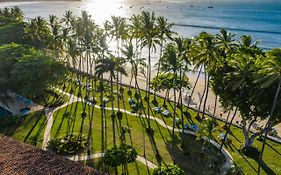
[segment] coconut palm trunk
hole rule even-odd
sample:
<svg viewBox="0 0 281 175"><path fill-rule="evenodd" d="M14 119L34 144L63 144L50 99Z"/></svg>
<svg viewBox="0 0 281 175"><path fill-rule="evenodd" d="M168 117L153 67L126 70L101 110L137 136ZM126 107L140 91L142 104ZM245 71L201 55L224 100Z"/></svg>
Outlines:
<svg viewBox="0 0 281 175"><path fill-rule="evenodd" d="M215 116L217 105L217 98L218 96L216 94L215 99L214 108L212 116L213 120L215 117Z"/></svg>
<svg viewBox="0 0 281 175"><path fill-rule="evenodd" d="M206 107L208 97L209 89L209 80L210 78L208 73L206 72L205 71L205 76L207 76L207 81L205 87L206 85L205 89L206 87L206 91L205 98L203 108L202 115L202 119L204 119L204 118Z"/></svg>
<svg viewBox="0 0 281 175"><path fill-rule="evenodd" d="M237 108L236 108L230 122L229 121L229 125L227 127L226 134L225 134L221 144L220 147L219 151L220 150L221 150L223 146L226 141L227 136L230 131L230 128L232 124L237 112Z"/></svg>
<svg viewBox="0 0 281 175"><path fill-rule="evenodd" d="M259 175L260 174L260 170L261 166L263 153L265 148L266 141L269 130L268 127L269 129L271 119L273 115L274 111L276 107L276 105L280 91L281 81L281 79L279 79L279 81L278 85L274 99L272 108L270 112L268 120L265 126L265 130L266 129L264 138L261 151L258 163L259 164L258 169L258 170L257 174Z"/></svg>
<svg viewBox="0 0 281 175"><path fill-rule="evenodd" d="M176 111L177 107L176 96L177 95L176 92L176 82L177 74L175 70L174 72L173 84L174 88L173 86L174 103L173 101L174 105L174 110L173 108L174 115L173 120L172 135L172 158L174 164L175 162L175 135L176 115L177 117Z"/></svg>
<svg viewBox="0 0 281 175"><path fill-rule="evenodd" d="M147 115L148 123L148 127L149 131L151 129L150 120L150 89L151 73L151 46L149 46L148 49L148 61L147 76L147 86L146 84L147 88Z"/></svg>
<svg viewBox="0 0 281 175"><path fill-rule="evenodd" d="M190 94L190 98L189 98L187 106L186 111L188 110L193 96L195 89L198 83L198 81L200 77L203 66L204 65L201 65L198 73L195 81L194 85Z"/></svg>
<svg viewBox="0 0 281 175"><path fill-rule="evenodd" d="M114 145L116 145L116 141L115 130L115 119L114 104L113 89L113 78L111 74L110 76L110 81L111 95L110 93L111 97L111 111L112 109L111 117L112 121L113 137L113 141Z"/></svg>
<svg viewBox="0 0 281 175"><path fill-rule="evenodd" d="M205 73L205 80L203 93L201 98L200 99L199 105L197 110L198 110L197 115L198 117L201 111L201 108L203 100L205 96L207 88L207 77Z"/></svg>

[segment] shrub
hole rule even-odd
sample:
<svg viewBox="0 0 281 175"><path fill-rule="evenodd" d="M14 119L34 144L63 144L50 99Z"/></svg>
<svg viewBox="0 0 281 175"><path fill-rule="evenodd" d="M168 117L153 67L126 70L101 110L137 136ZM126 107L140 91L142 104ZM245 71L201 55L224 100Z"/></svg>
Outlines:
<svg viewBox="0 0 281 175"><path fill-rule="evenodd" d="M154 170L153 175L184 175L184 172L178 165L174 164L162 164L161 166Z"/></svg>
<svg viewBox="0 0 281 175"><path fill-rule="evenodd" d="M130 163L135 161L137 157L137 153L135 149L132 146L124 144L122 144L118 146L115 146L112 148L106 151L106 152L103 158L105 164L110 166L113 167L117 167L121 165L125 165L126 163Z"/></svg>
<svg viewBox="0 0 281 175"><path fill-rule="evenodd" d="M0 45L7 44L14 42L14 43L23 44L24 42L23 37L24 31L23 33L24 27L24 22L21 22L17 23L12 23L5 25L1 27L0 28Z"/></svg>
<svg viewBox="0 0 281 175"><path fill-rule="evenodd" d="M70 135L63 138L59 138L51 139L48 144L47 149L58 154L63 155L67 155L76 154L81 152L84 151L87 145L87 142L85 138L79 138L78 136Z"/></svg>

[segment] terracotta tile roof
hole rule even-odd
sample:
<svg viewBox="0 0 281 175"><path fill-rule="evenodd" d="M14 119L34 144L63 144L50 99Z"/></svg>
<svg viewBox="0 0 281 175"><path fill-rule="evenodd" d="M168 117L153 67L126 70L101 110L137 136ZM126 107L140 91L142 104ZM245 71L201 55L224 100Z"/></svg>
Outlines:
<svg viewBox="0 0 281 175"><path fill-rule="evenodd" d="M11 138L6 136L0 135L0 174L3 175L99 175L106 174L97 171L92 168L67 159L63 157L56 155L51 152L43 150L37 148L17 141Z"/></svg>

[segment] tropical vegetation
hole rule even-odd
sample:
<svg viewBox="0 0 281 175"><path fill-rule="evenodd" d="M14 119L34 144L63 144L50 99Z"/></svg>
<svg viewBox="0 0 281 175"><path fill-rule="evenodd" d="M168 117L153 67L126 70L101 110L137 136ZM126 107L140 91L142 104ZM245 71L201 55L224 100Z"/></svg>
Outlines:
<svg viewBox="0 0 281 175"><path fill-rule="evenodd" d="M103 163L114 168L117 175L117 167L121 165L123 174L129 174L127 164L135 161L138 150L127 143L129 130L124 122L128 120L123 109L131 109L133 114L142 120L142 130L138 134L142 133L143 137L142 144L146 143L144 135L148 136L150 142L156 145L156 140L159 135L159 126L152 121L155 117L165 121L172 129L166 149L170 152L172 165L165 164L157 147L152 148L160 168L153 174L183 174L182 170L176 165L181 163L177 160L179 152L184 153L186 149L185 123L192 120L195 115L199 129L197 133L198 142L204 139L208 143L200 145L203 150L211 147L211 139L216 140L214 136L217 130L225 130L226 134L221 142L221 147L232 148L226 141L227 135L235 132L242 136L237 142L241 142L238 152L253 158L258 166L258 175L262 166L265 173L274 171L266 167L263 160L265 148L268 143L266 137L273 127L280 122L281 103L280 94L281 76L280 78L281 49L274 49L267 51L262 51L250 36L243 35L238 41L234 35L223 29L216 35L204 32L193 38L183 38L177 35L172 29L173 24L169 23L164 17L158 17L152 12L145 11L138 15L134 15L128 19L115 15L102 26L97 25L86 11L82 11L80 18L67 11L61 20L52 14L47 20L39 16L24 22L22 11L17 7L0 9L0 30L0 101L6 102L11 92L35 99L43 96L48 92L68 92L70 97L81 99L74 104L65 105L64 112L58 112L56 116L61 119L61 123L53 126L58 128L58 132L50 134L55 138L49 142L48 148L55 152L64 154L85 151L90 152L94 150L93 142L101 142L102 147L100 151L105 154ZM219 101L225 111L234 113L233 118L227 120L221 129L222 122L215 119L216 106L212 114L206 111L207 101L211 89L216 96L215 105ZM199 103L198 109L191 109L190 103L199 79L203 75L204 77L204 90ZM101 129L101 136L97 141L92 138L96 118L98 118ZM199 71L195 84L191 85L187 76L189 71ZM183 103L184 90L192 88L187 106ZM156 71L154 75L152 60L152 54L156 54L159 61L155 65ZM237 131L237 126L232 126L233 119L239 115L241 122ZM253 128L254 122L263 122L267 123L258 130ZM145 79L145 88L140 85L140 77ZM213 170L217 171L218 167L208 161L208 165L212 166ZM16 32L16 37L7 38L7 34ZM107 143L107 135L112 137L112 143ZM159 97L160 91L165 91L165 97ZM124 82L125 76L129 76L129 82ZM64 100L58 100L59 94L54 100L64 103ZM156 112L165 108L165 114ZM263 143L257 143L256 138L260 138ZM206 149L216 152L221 152L217 149ZM209 157L208 160L217 160L215 157ZM107 126L112 127L109 135ZM94 110L96 104L101 110ZM49 107L47 99L44 106ZM172 92L173 99L168 98ZM242 158L234 154L234 158ZM278 167L273 170L280 172ZM110 116L111 124L107 121ZM200 155L205 156L204 151ZM109 109L110 115L106 114ZM108 149L107 145L113 146Z"/></svg>

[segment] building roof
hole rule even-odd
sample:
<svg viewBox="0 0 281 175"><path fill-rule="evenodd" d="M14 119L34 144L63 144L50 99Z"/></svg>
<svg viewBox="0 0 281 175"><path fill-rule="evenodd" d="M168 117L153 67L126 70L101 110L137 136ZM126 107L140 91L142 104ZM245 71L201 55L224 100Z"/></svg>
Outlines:
<svg viewBox="0 0 281 175"><path fill-rule="evenodd" d="M99 175L106 174L97 171L90 167L81 164L77 162L72 161L65 158L57 155L49 151L42 150L27 144L21 143L9 137L0 134L0 174L3 175L35 175Z"/></svg>

